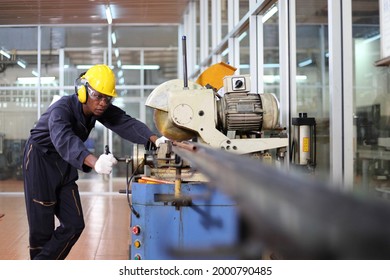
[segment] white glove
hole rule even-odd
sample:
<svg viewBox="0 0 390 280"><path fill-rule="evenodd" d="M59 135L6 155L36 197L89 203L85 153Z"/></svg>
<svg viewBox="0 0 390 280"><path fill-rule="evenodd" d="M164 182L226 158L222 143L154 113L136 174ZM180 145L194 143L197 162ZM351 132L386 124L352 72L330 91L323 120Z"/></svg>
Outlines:
<svg viewBox="0 0 390 280"><path fill-rule="evenodd" d="M156 140L155 143L156 147L159 147L160 145L160 144L164 143L169 140L169 139L164 136L162 136Z"/></svg>
<svg viewBox="0 0 390 280"><path fill-rule="evenodd" d="M95 171L99 174L109 174L113 171L112 170L113 165L117 164L117 160L115 158L112 154L102 154L98 159L95 164Z"/></svg>

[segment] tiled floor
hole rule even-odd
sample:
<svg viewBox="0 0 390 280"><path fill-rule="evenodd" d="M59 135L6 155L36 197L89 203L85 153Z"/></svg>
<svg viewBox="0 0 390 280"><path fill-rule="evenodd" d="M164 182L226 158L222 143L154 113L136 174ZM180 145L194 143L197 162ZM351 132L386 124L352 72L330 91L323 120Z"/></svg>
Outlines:
<svg viewBox="0 0 390 280"><path fill-rule="evenodd" d="M126 185L125 179L115 179L111 180L97 176L92 179L78 181L83 209L86 225L85 229L80 238L66 259L73 260L125 260L129 258L129 243L130 234L129 230L130 218L130 211L128 204L126 195L119 193L119 190L124 190ZM25 260L29 259L28 248L28 229L25 209L23 189L23 182L14 180L0 181L0 214L5 214L0 220L0 260Z"/></svg>

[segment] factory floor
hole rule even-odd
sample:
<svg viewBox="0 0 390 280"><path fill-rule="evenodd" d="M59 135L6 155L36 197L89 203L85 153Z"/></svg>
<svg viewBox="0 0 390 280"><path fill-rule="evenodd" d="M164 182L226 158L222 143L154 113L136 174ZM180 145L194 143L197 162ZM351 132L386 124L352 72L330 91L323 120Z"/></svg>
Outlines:
<svg viewBox="0 0 390 280"><path fill-rule="evenodd" d="M129 259L129 251L130 233L129 229L130 219L130 212L126 194L119 193L119 190L125 190L126 186L126 180L118 178L113 179L105 178L98 175L89 179L82 179L78 181L86 227L79 240L75 245L66 259L71 260L125 260ZM24 200L23 185L23 181L17 180L0 180L0 260L29 260L28 237L28 228Z"/></svg>

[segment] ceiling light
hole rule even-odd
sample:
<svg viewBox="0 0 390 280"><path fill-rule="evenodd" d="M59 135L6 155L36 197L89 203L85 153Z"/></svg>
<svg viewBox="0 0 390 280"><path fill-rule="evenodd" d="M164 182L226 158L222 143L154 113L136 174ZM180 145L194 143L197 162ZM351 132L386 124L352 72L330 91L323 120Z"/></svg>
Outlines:
<svg viewBox="0 0 390 280"><path fill-rule="evenodd" d="M116 58L120 57L119 56L119 50L117 47L114 51Z"/></svg>
<svg viewBox="0 0 390 280"><path fill-rule="evenodd" d="M77 65L76 68L82 70L86 70L92 67L94 65Z"/></svg>
<svg viewBox="0 0 390 280"><path fill-rule="evenodd" d="M239 43L240 42L247 36L247 32L243 32L238 38Z"/></svg>
<svg viewBox="0 0 390 280"><path fill-rule="evenodd" d="M0 54L1 54L7 58L8 59L12 58L11 57L11 56L8 52L4 50L0 50Z"/></svg>
<svg viewBox="0 0 390 280"><path fill-rule="evenodd" d="M107 5L105 11L106 11L106 15L108 24L112 24L112 17L111 10L109 5Z"/></svg>
<svg viewBox="0 0 390 280"><path fill-rule="evenodd" d="M240 64L239 68L242 69L249 69L250 65L249 67L249 64Z"/></svg>
<svg viewBox="0 0 390 280"><path fill-rule="evenodd" d="M116 44L116 36L115 32L112 32L111 37L113 45L114 44Z"/></svg>
<svg viewBox="0 0 390 280"><path fill-rule="evenodd" d="M298 63L299 68L300 67L304 67L309 65L313 63L313 61L310 57L309 59L307 59Z"/></svg>
<svg viewBox="0 0 390 280"><path fill-rule="evenodd" d="M274 15L278 10L277 6L274 6L263 15L262 22L264 23Z"/></svg>
<svg viewBox="0 0 390 280"><path fill-rule="evenodd" d="M18 60L17 63L18 65L24 69L25 69L27 65L26 64L26 63L20 60Z"/></svg>
<svg viewBox="0 0 390 280"><path fill-rule="evenodd" d="M19 83L24 84L38 84L39 78L37 77L18 77L17 80ZM41 77L40 80L41 84L49 84L55 81L55 77Z"/></svg>
<svg viewBox="0 0 390 280"><path fill-rule="evenodd" d="M278 83L280 80L280 76L278 75L264 75L263 78L264 83ZM297 75L296 77L296 81L301 83L306 81L307 80L307 76L305 75Z"/></svg>
<svg viewBox="0 0 390 280"><path fill-rule="evenodd" d="M89 69L90 68L94 66L95 65L76 65L76 69L83 70ZM112 69L114 69L114 67L112 66L108 66Z"/></svg>
<svg viewBox="0 0 390 280"><path fill-rule="evenodd" d="M268 64L264 64L264 68L278 68L281 66L279 64L275 63L270 63Z"/></svg>
<svg viewBox="0 0 390 280"><path fill-rule="evenodd" d="M160 65L122 65L122 69L129 70L156 70L160 69Z"/></svg>

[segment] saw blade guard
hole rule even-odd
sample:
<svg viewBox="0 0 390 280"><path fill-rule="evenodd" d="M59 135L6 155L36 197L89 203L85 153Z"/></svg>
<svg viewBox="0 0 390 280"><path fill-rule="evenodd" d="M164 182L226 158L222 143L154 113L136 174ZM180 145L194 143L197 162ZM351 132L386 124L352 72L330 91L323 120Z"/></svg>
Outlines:
<svg viewBox="0 0 390 280"><path fill-rule="evenodd" d="M145 105L154 109L154 114L153 116L155 125L158 131L164 136L171 140L180 141L190 140L196 136L196 132L178 126L170 119L168 114L169 108L168 100L170 92L183 90L183 91L195 89L202 89L202 86L194 82L188 81L188 89L183 89L183 80L179 79L174 79L163 83L154 89L148 97L146 101Z"/></svg>

